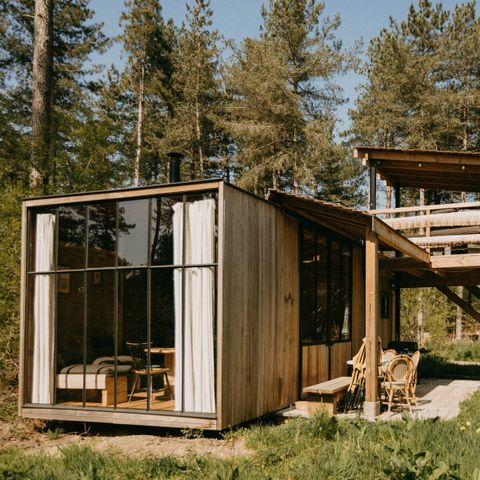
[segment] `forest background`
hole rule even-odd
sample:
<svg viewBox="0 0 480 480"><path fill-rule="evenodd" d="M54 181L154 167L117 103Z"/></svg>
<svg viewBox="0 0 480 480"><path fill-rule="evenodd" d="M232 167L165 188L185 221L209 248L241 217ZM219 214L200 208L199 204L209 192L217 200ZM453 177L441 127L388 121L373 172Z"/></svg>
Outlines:
<svg viewBox="0 0 480 480"><path fill-rule="evenodd" d="M325 5L315 0L270 0L262 6L259 33L234 44L212 25L213 12L208 0L190 0L181 26L162 15L161 0L126 0L120 22L120 35L107 39L88 0L0 0L0 265L0 383L6 395L15 391L18 365L20 250L20 199L27 196L163 183L168 179L168 152L183 153L182 176L184 180L221 177L263 197L272 188L360 207L365 205L363 168L352 157L353 144L448 150L480 150L480 20L475 2L464 2L450 9L426 0L405 7L405 16L377 33L369 43L345 48L337 32L342 18L325 14ZM450 336L459 339L476 332L474 324L438 293L429 289L403 292L402 299L403 335L437 345ZM341 129L338 111L347 102L338 80L340 75L363 74L364 82L349 113L349 128ZM96 65L91 61L115 43L123 50L123 65ZM461 194L426 191L426 202L460 200ZM418 192L404 191L404 205L418 202ZM43 31L45 42L33 41Z"/></svg>

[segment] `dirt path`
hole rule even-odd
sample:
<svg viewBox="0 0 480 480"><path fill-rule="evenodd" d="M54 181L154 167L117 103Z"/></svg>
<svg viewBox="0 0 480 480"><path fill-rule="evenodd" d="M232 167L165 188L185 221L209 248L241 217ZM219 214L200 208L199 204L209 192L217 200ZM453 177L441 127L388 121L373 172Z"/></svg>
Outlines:
<svg viewBox="0 0 480 480"><path fill-rule="evenodd" d="M243 441L237 438L224 438L206 434L207 438L199 436L198 432L187 432L186 436L177 431L168 431L156 429L146 429L97 425L89 425L88 431L80 431L84 424L65 424L60 427L50 424L50 430L39 430L40 423L18 420L11 422L4 422L0 424L0 449L8 447L17 447L31 454L42 452L53 455L57 455L61 449L69 445L88 446L100 452L113 452L138 457L156 457L169 456L182 457L190 455L211 455L221 458L229 458L241 456L247 456L252 453L245 445Z"/></svg>

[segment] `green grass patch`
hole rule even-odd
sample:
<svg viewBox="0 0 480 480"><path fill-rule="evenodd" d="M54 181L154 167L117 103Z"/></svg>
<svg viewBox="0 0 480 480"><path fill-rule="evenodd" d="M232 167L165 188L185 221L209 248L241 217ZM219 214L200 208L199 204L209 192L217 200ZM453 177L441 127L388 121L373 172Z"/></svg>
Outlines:
<svg viewBox="0 0 480 480"><path fill-rule="evenodd" d="M363 420L339 420L320 413L308 419L298 418L281 425L254 425L236 432L254 452L251 456L222 459L211 456L179 458L170 457L156 458L135 458L113 453L99 453L87 447L72 446L62 449L57 457L43 454L29 455L19 450L7 449L0 452L0 478L15 479L117 479L226 479L230 480L247 479L431 479L480 479L480 391L462 403L460 416L456 420L442 421L438 419L420 421L405 417L400 421L371 423Z"/></svg>
<svg viewBox="0 0 480 480"><path fill-rule="evenodd" d="M480 364L472 364L460 365L433 353L421 355L418 372L420 378L468 379L480 379Z"/></svg>
<svg viewBox="0 0 480 480"><path fill-rule="evenodd" d="M472 341L450 342L432 347L432 353L441 358L452 361L480 362L480 341Z"/></svg>

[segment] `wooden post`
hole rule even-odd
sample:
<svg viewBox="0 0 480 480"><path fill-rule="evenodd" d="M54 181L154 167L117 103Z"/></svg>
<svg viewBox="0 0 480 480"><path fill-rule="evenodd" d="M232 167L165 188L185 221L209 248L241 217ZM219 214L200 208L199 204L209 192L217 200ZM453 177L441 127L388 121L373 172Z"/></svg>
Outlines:
<svg viewBox="0 0 480 480"><path fill-rule="evenodd" d="M376 209L376 172L377 160L370 160L369 163L369 209L372 210Z"/></svg>
<svg viewBox="0 0 480 480"><path fill-rule="evenodd" d="M378 349L379 297L378 292L379 288L378 281L379 277L378 256L378 239L376 233L368 229L366 236L365 249L366 247L365 262L365 285L366 299L365 306L366 310L365 314L366 328L366 396L364 404L364 413L367 418L374 418L380 413L380 407L378 383Z"/></svg>
<svg viewBox="0 0 480 480"><path fill-rule="evenodd" d="M400 327L401 305L401 298L400 277L400 273L395 273L395 308L394 312L395 332L395 340L400 342ZM397 182L394 186L395 204L395 208L401 208L401 191L400 186ZM396 257L400 256L400 252L396 252Z"/></svg>

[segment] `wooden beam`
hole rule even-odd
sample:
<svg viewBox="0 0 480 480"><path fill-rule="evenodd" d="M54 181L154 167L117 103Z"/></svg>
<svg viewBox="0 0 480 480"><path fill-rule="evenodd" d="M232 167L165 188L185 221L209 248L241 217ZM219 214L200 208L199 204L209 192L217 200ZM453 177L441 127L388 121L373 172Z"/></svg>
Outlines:
<svg viewBox="0 0 480 480"><path fill-rule="evenodd" d="M480 244L480 234L466 234L464 235L442 235L430 237L411 237L409 240L413 243L419 246L439 247L444 246L457 246L471 244Z"/></svg>
<svg viewBox="0 0 480 480"><path fill-rule="evenodd" d="M403 271L411 269L415 269L424 266L424 263L418 261L418 260L408 257L393 257L391 258L386 258L380 259L379 263L379 267L380 271L384 271L388 272L393 271Z"/></svg>
<svg viewBox="0 0 480 480"><path fill-rule="evenodd" d="M471 165L475 166L480 165L480 153L476 152L459 152L437 151L432 151L392 149L387 149L371 147L363 147L359 146L354 149L354 158L364 158L367 153L370 160L377 160L384 161L393 160L407 162L423 162L445 164Z"/></svg>
<svg viewBox="0 0 480 480"><path fill-rule="evenodd" d="M413 243L408 239L394 230L382 221L376 218L372 218L372 231L377 234L379 240L389 246L394 250L400 251L406 255L423 263L429 264L430 258L430 254L426 251Z"/></svg>
<svg viewBox="0 0 480 480"><path fill-rule="evenodd" d="M214 180L206 180L199 182L158 185L156 186L114 190L73 194L29 199L24 200L24 204L28 207L34 207L77 203L97 201L125 199L130 199L155 195L174 194L178 194L190 192L198 192L218 189L219 185L222 181Z"/></svg>
<svg viewBox="0 0 480 480"><path fill-rule="evenodd" d="M396 230L400 230L418 228L424 228L428 226L433 227L447 227L470 226L476 226L480 225L480 210L472 210L474 211L442 213L420 215L385 219L384 222Z"/></svg>
<svg viewBox="0 0 480 480"><path fill-rule="evenodd" d="M370 230L366 232L365 253L365 296L366 346L366 392L364 410L369 412L369 416L374 416L377 410L377 402L379 411L378 370L378 348L379 316L379 292L378 257L378 239L377 234Z"/></svg>
<svg viewBox="0 0 480 480"><path fill-rule="evenodd" d="M450 299L454 303L461 308L466 313L476 320L480 322L480 313L475 310L471 305L466 302L459 296L450 289L451 288L440 286L435 287Z"/></svg>
<svg viewBox="0 0 480 480"><path fill-rule="evenodd" d="M376 215L381 214L388 214L407 213L414 212L442 210L457 209L480 208L480 202L476 202L454 203L446 204L442 204L419 206L403 207L397 208L369 210L368 213Z"/></svg>
<svg viewBox="0 0 480 480"><path fill-rule="evenodd" d="M450 272L447 270L443 270L444 276L435 275L431 272L425 271L426 275L423 279L416 276L412 275L410 271L403 271L398 273L399 285L403 288L421 288L443 286L471 286L480 285L480 269L475 269L471 270L465 270L458 272Z"/></svg>
<svg viewBox="0 0 480 480"><path fill-rule="evenodd" d="M480 268L480 254L459 254L457 255L437 255L431 256L431 267L434 269L447 269L470 268Z"/></svg>

